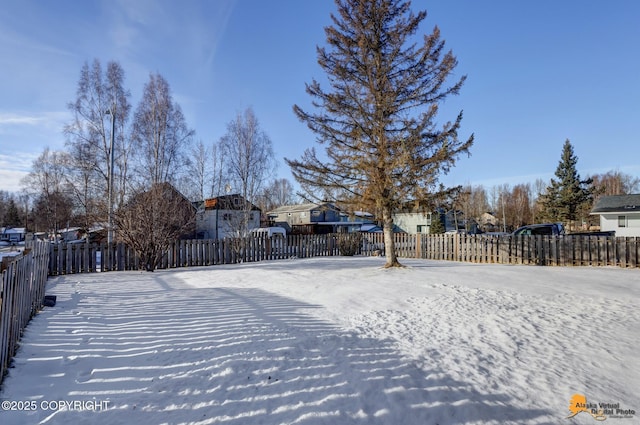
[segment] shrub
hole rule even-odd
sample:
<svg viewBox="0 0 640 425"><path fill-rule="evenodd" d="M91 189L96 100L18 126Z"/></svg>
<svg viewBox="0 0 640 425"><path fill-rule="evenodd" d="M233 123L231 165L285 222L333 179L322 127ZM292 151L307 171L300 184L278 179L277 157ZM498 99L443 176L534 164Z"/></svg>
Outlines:
<svg viewBox="0 0 640 425"><path fill-rule="evenodd" d="M359 233L349 233L347 234L342 234L338 235L337 243L340 255L347 256L353 256L359 253L362 241L362 235Z"/></svg>

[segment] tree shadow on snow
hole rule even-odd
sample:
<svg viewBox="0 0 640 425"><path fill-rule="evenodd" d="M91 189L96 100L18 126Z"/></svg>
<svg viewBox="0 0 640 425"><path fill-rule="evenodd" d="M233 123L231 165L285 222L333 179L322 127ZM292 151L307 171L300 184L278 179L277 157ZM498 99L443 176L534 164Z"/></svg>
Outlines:
<svg viewBox="0 0 640 425"><path fill-rule="evenodd" d="M6 380L1 399L6 400L108 400L108 409L97 411L63 411L5 412L2 424L33 423L61 424L76 423L151 423L296 424L415 424L514 423L539 422L552 414L548 411L530 406L521 406L505 394L480 394L470 384L452 379L445 371L420 367L397 352L389 342L359 337L304 313L308 309L321 308L257 289L216 288L212 289L175 288L175 283L163 284L161 279L132 274L130 279L147 279L145 290L129 291L132 282L96 280L99 289L88 291L67 277L55 280L58 304L35 318ZM33 385L19 385L26 380Z"/></svg>

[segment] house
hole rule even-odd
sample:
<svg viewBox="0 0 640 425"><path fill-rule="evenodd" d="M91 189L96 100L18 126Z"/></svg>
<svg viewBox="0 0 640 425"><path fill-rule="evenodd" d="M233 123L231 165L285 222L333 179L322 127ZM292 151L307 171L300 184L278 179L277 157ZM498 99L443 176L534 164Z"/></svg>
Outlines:
<svg viewBox="0 0 640 425"><path fill-rule="evenodd" d="M25 242L26 233L27 233L25 228L14 228L8 227L3 229L0 235L0 242L4 242L6 244L16 244Z"/></svg>
<svg viewBox="0 0 640 425"><path fill-rule="evenodd" d="M308 203L302 204L281 206L267 213L270 222L273 225L285 227L290 233L299 234L320 234L336 232L338 228L343 228L352 224L341 220L341 211L334 204L327 202L320 203Z"/></svg>
<svg viewBox="0 0 640 425"><path fill-rule="evenodd" d="M244 213L245 209L249 212L246 231L260 227L260 222L261 210L256 206L247 201L240 194L231 194L208 199L198 205L198 209L196 215L196 234L199 239L223 239L226 237L238 236L243 226Z"/></svg>
<svg viewBox="0 0 640 425"><path fill-rule="evenodd" d="M430 229L432 221L432 213L428 212L424 213L420 212L415 212L411 213L406 212L402 213L395 213L393 216L393 223L402 231L411 234L415 234L422 233L426 234L430 233Z"/></svg>
<svg viewBox="0 0 640 425"><path fill-rule="evenodd" d="M501 224L498 218L494 213L490 212L485 212L478 218L477 222L479 229L483 232L498 232L502 230Z"/></svg>
<svg viewBox="0 0 640 425"><path fill-rule="evenodd" d="M629 237L636 237L640 236L640 194L631 194L629 195L624 195L602 196L595 204L590 214L600 216L600 228L601 232L614 231L616 236Z"/></svg>
<svg viewBox="0 0 640 425"><path fill-rule="evenodd" d="M444 227L446 232L451 233L466 233L466 229L467 221L465 217L464 212L459 210L451 210L444 212L444 209L438 209L443 220Z"/></svg>
<svg viewBox="0 0 640 425"><path fill-rule="evenodd" d="M56 239L65 242L71 242L79 240L83 237L83 230L79 227L71 227L67 228L58 230Z"/></svg>
<svg viewBox="0 0 640 425"><path fill-rule="evenodd" d="M373 214L365 211L355 211L351 213L342 212L340 213L341 221L348 222L362 223L369 224L375 224L375 218Z"/></svg>
<svg viewBox="0 0 640 425"><path fill-rule="evenodd" d="M394 224L400 231L412 234L416 234L420 233L429 234L431 228L432 220L438 218L442 223L446 232L464 232L466 223L463 212L455 210L446 211L442 208L436 208L436 212L400 212L393 215Z"/></svg>
<svg viewBox="0 0 640 425"><path fill-rule="evenodd" d="M102 225L97 224L87 229L80 227L72 227L64 229L59 229L55 236L52 235L50 239L52 241L70 243L83 243L88 241L90 243L100 243L106 240L106 225L102 226ZM47 234L43 232L34 233L34 238L43 240L47 239Z"/></svg>

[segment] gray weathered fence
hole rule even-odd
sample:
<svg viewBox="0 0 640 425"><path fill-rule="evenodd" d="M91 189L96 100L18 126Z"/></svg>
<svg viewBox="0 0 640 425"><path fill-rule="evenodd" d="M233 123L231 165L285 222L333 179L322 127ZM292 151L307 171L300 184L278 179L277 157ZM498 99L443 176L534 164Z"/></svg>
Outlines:
<svg viewBox="0 0 640 425"><path fill-rule="evenodd" d="M548 265L553 266L599 266L640 267L640 238L632 237L618 237L579 235L547 236L536 235L520 236L496 236L451 234L431 235L413 235L399 234L395 238L397 256L403 257L483 263ZM382 234L366 235L370 246L377 247L384 245Z"/></svg>
<svg viewBox="0 0 640 425"><path fill-rule="evenodd" d="M47 270L49 259L49 242L34 241L29 243L23 253L8 265L2 273L0 292L0 382L1 382L17 349L19 341L28 322L43 306L47 276Z"/></svg>
<svg viewBox="0 0 640 425"><path fill-rule="evenodd" d="M286 238L253 237L218 240L182 240L174 242L165 251L159 269L196 266L202 266L282 259L296 257L301 258L323 256L340 255L336 240L342 235L290 235ZM56 275L91 272L139 270L140 260L135 251L122 243L106 244L77 244L51 244L50 249L49 275Z"/></svg>
<svg viewBox="0 0 640 425"><path fill-rule="evenodd" d="M484 263L552 265L557 266L580 266L584 265L601 266L640 267L639 252L640 238L629 238L597 236L528 236L440 235L421 235L395 234L396 252L399 257ZM165 252L159 269L195 266L201 266L293 258L340 255L339 240L347 236L343 234L323 235L290 235L286 238L253 237L240 239L212 240L182 240L171 244ZM87 244L53 244L50 248L49 275L55 275L87 272L137 270L139 266L139 259L134 251L122 243L109 245ZM362 234L360 254L369 255L384 251L383 234Z"/></svg>

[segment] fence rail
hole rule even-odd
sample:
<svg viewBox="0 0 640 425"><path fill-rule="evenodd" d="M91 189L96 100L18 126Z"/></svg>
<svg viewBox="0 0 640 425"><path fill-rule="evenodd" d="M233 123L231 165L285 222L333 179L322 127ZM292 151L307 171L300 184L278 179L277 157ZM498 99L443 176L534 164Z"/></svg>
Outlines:
<svg viewBox="0 0 640 425"><path fill-rule="evenodd" d="M0 292L0 384L17 349L18 343L27 324L30 320L43 306L47 276L47 267L49 260L49 244L41 241L35 241L28 244L22 255L8 265L2 273Z"/></svg>
<svg viewBox="0 0 640 425"><path fill-rule="evenodd" d="M531 264L555 266L601 266L640 267L640 238L577 235L553 236L500 236L468 235L421 235L395 234L396 253L399 257L483 263L516 264ZM272 260L296 257L301 258L340 255L340 241L344 234L323 235L290 235L286 238L251 237L242 239L208 240L183 240L172 243L166 250L159 268L163 269ZM133 250L121 243L108 245L88 244L51 244L50 249L49 275L95 272L138 270L140 265L139 258ZM383 234L363 234L359 252L363 255L373 255L378 252L384 252Z"/></svg>

